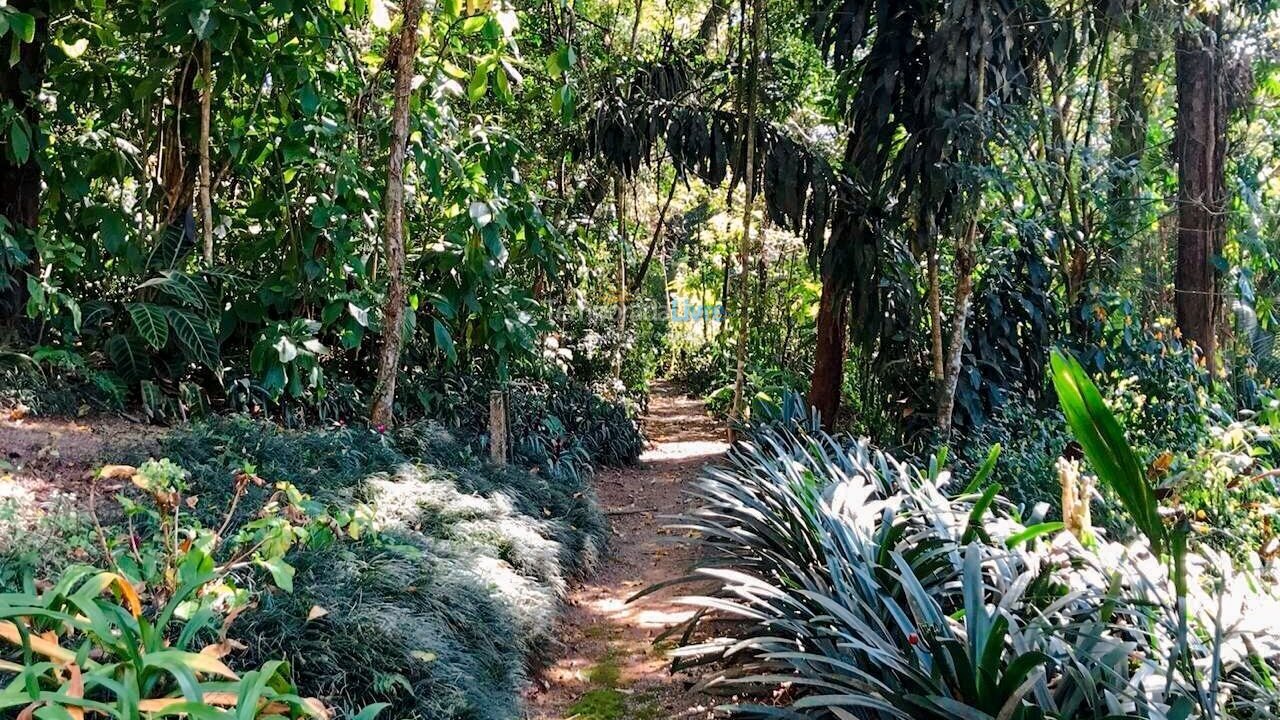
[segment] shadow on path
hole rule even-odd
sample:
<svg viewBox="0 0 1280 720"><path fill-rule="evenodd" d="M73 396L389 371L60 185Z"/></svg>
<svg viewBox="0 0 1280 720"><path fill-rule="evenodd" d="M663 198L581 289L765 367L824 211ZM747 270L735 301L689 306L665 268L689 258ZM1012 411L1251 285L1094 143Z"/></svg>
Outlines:
<svg viewBox="0 0 1280 720"><path fill-rule="evenodd" d="M724 426L708 415L701 401L689 399L673 385L657 383L642 425L650 444L636 468L600 472L596 479L597 493L613 524L612 552L596 576L570 594L562 629L563 656L537 679L529 700L528 717L537 720L647 720L708 717L709 711L687 687L690 679L669 673L668 647L652 644L664 630L690 617L692 610L673 601L688 589L667 589L628 605L626 599L654 583L680 576L689 569L693 555L687 543L674 542L663 516L682 512L690 501L683 491L705 465L715 461L727 450Z"/></svg>

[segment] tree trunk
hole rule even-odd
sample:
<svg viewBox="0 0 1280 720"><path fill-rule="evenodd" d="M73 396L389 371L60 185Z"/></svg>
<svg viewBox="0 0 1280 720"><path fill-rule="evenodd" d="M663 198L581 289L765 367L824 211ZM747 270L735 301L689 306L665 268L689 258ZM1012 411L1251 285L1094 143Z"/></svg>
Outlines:
<svg viewBox="0 0 1280 720"><path fill-rule="evenodd" d="M730 0L712 0L710 5L700 24L699 31L699 37L705 43L712 43L718 36L720 26L728 15L731 5Z"/></svg>
<svg viewBox="0 0 1280 720"><path fill-rule="evenodd" d="M976 243L977 219L971 221L961 245L957 247L955 264L956 286L952 322L952 332L937 402L937 429L944 440L950 436L953 420L955 395L966 341L966 326L973 285L972 275L975 262L974 258Z"/></svg>
<svg viewBox="0 0 1280 720"><path fill-rule="evenodd" d="M195 77L199 70L193 50L179 66L170 89L167 103L161 110L161 144L159 152L159 183L163 194L156 227L163 228L184 220L192 211L193 193L197 183L199 163L198 133L193 124L197 121L200 99L196 92Z"/></svg>
<svg viewBox="0 0 1280 720"><path fill-rule="evenodd" d="M973 274L975 263L978 217L981 210L981 197L980 192L973 200L970 220L967 230L955 249L954 273L956 281L952 321L952 333L944 372L938 394L936 426L940 435L945 442L952 430L955 396L966 340L966 326L973 286ZM980 117L986 104L987 54L979 54L976 71L976 90L972 103ZM978 31L978 47L986 47L989 34L985 15Z"/></svg>
<svg viewBox="0 0 1280 720"><path fill-rule="evenodd" d="M370 419L373 424L389 425L394 422L394 399L402 342L402 328L405 300L405 292L403 275L405 260L404 233L404 168L410 121L409 116L412 78L414 74L418 43L418 30L422 12L422 0L403 0L403 20L399 39L394 88L394 97L384 213L384 249L388 282L387 296L382 315L382 343Z"/></svg>
<svg viewBox="0 0 1280 720"><path fill-rule="evenodd" d="M212 267L214 258L213 226L211 194L210 141L212 92L211 77L211 45L207 40L202 43L201 67L202 75L202 85L199 148L199 179L202 228L202 258L206 267Z"/></svg>
<svg viewBox="0 0 1280 720"><path fill-rule="evenodd" d="M616 271L616 309L615 320L617 337L613 355L612 374L615 379L621 379L627 320L627 305L628 299L626 265L626 251L628 243L628 236L625 225L625 209L623 183L620 175L615 178L614 184L619 243Z"/></svg>
<svg viewBox="0 0 1280 720"><path fill-rule="evenodd" d="M1176 56L1177 94L1177 123L1175 143L1179 180L1177 254L1175 277L1175 308L1177 324L1184 336L1199 346L1212 379L1215 370L1216 320L1221 301L1214 260L1221 251L1225 232L1223 217L1226 195L1224 173L1227 110L1222 80L1221 15L1200 16L1204 28L1185 31L1178 36Z"/></svg>
<svg viewBox="0 0 1280 720"><path fill-rule="evenodd" d="M0 214L9 226L8 231L20 237L38 226L41 203L41 168L38 162L40 139L40 108L36 96L43 84L45 69L45 48L48 38L48 16L40 9L38 0L10 0L11 9L35 15L37 24L33 42L21 44L17 55L18 63L0 73L0 104L11 104L16 115L24 119L30 131L27 156L23 162L10 161L7 152L0 150ZM24 315L27 298L26 277L37 268L33 253L26 267L0 268L4 275L0 275L0 322L14 323ZM11 57L11 43L20 42L14 33L8 33L0 44L0 57Z"/></svg>
<svg viewBox="0 0 1280 720"><path fill-rule="evenodd" d="M931 346L931 376L936 388L940 388L945 372L939 263L938 255L940 247L933 224L933 217L927 210L921 210L919 220L922 243L926 250L926 268L928 287L928 301L930 316Z"/></svg>
<svg viewBox="0 0 1280 720"><path fill-rule="evenodd" d="M808 401L820 414L823 427L829 431L834 428L840 405L842 387L848 317L848 292L837 288L833 280L824 277L816 325L817 331L814 368L812 374Z"/></svg>
<svg viewBox="0 0 1280 720"><path fill-rule="evenodd" d="M751 234L754 204L756 199L755 170L758 59L761 51L762 27L762 0L751 0L751 38L750 45L751 58L745 85L741 96L746 109L744 176L744 201L741 238L739 249L739 301L737 311L738 329L734 393L729 426L729 441L733 443L736 439L735 423L742 423L745 419L743 401L745 381L745 370L749 328L748 317L750 301L750 272Z"/></svg>

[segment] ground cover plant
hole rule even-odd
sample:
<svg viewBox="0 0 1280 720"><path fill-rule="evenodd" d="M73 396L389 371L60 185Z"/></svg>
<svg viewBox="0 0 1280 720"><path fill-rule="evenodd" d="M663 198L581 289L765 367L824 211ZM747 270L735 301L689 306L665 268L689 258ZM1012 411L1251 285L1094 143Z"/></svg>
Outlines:
<svg viewBox="0 0 1280 720"><path fill-rule="evenodd" d="M1075 515L1062 521L1024 520L991 480L992 462L970 477L953 478L936 463L922 469L900 463L866 444L827 435L800 401L752 426L724 468L709 470L693 489L699 505L678 527L700 531L705 554L696 577L713 582L715 590L688 600L700 609L676 662L703 666L706 690L738 698L724 708L739 717L923 718L1270 717L1277 707L1272 676L1280 659L1280 639L1261 616L1276 609L1277 597L1256 565L1237 572L1228 557L1203 543L1188 544L1189 526L1159 518L1154 493L1097 392L1079 366L1064 358L1057 376L1082 392L1062 400L1077 436L1139 531L1132 542L1105 541Z"/></svg>
<svg viewBox="0 0 1280 720"><path fill-rule="evenodd" d="M165 597L167 577L199 563L193 558L179 559L175 546L207 547L209 537L235 539L235 547L209 553L227 573L173 593L172 605L195 593L217 609L204 614L214 630L184 629L183 638L221 641L223 662L235 669L265 667L264 682L279 673L314 702L353 715L366 706L388 702L402 718L509 717L517 711L529 668L546 661L555 646L552 627L569 582L583 576L603 556L607 523L587 482L589 474L539 475L517 467L491 467L438 425L406 426L384 434L368 428L299 432L241 417L200 423L162 438L159 449L167 459L105 469L108 476L130 474L119 489L124 512L100 512L107 500L71 532L88 533L83 558L121 569L117 586L130 597L138 586L144 599ZM21 586L26 558L8 556L5 577ZM21 675L10 683L16 702L25 697ZM4 596L15 614L26 604L17 596ZM44 578L59 573L47 560L38 566ZM65 576L68 585L83 581L84 574ZM29 672L58 671L35 665ZM239 690L220 686L206 693Z"/></svg>

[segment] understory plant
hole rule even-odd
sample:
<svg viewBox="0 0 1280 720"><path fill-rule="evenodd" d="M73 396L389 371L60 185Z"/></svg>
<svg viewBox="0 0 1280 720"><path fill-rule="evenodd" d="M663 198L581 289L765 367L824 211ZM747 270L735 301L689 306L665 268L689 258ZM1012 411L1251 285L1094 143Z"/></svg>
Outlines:
<svg viewBox="0 0 1280 720"><path fill-rule="evenodd" d="M1166 561L1167 533L1122 544L1075 536L1058 521L1025 525L990 477L990 463L966 481L957 481L935 460L926 471L904 464L867 446L824 434L796 400L749 428L724 467L707 471L693 490L699 505L677 527L700 535L704 557L691 578L705 583L688 602L699 609L682 636L677 665L702 668L702 688L735 698L722 709L739 717L1004 720L1102 718L1272 717L1276 696L1271 678L1280 649L1275 632L1261 619L1280 606L1233 571L1229 559L1207 548L1183 554L1180 570Z"/></svg>
<svg viewBox="0 0 1280 720"><path fill-rule="evenodd" d="M329 711L319 700L298 696L291 685L289 665L275 659L239 675L221 660L233 647L226 642L224 594L211 558L194 551L176 568L178 588L158 606L139 596L132 583L121 575L84 566L69 567L53 585L42 591L31 586L20 592L0 594L0 676L6 679L0 694L0 708L18 712L17 718L76 720L92 714L120 720L182 716L205 720L253 720L257 718L330 718ZM384 706L371 706L351 717L372 720Z"/></svg>

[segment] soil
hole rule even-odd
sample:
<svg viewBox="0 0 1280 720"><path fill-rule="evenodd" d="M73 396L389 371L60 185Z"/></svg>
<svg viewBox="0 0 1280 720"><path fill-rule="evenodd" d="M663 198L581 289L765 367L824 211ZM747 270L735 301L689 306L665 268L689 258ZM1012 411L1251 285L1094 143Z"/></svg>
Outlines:
<svg viewBox="0 0 1280 720"><path fill-rule="evenodd" d="M10 411L0 422L0 498L26 496L45 506L68 501L77 506L83 503L92 473L102 466L119 460L111 454L139 447L145 451L154 449L165 429L133 422L117 417L102 415L80 418L36 417Z"/></svg>
<svg viewBox="0 0 1280 720"><path fill-rule="evenodd" d="M534 720L643 720L711 717L709 702L691 689L693 678L670 672L669 643L654 644L663 631L690 618L693 609L677 601L690 591L688 587L667 588L629 604L628 599L651 585L687 574L695 557L689 540L665 528L671 516L686 510L692 501L684 491L704 466L719 459L727 449L724 426L709 416L701 401L689 399L674 386L659 383L654 389L642 427L651 444L636 467L597 474L597 493L613 524L612 553L591 580L571 593L563 621L563 656L536 679L528 703L528 717Z"/></svg>

